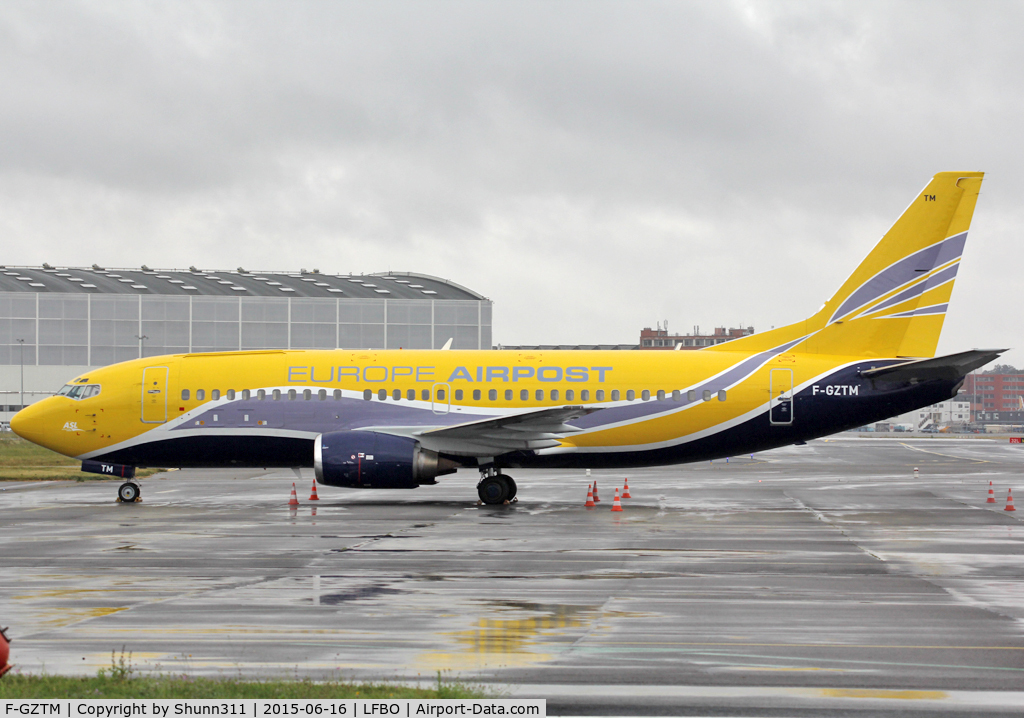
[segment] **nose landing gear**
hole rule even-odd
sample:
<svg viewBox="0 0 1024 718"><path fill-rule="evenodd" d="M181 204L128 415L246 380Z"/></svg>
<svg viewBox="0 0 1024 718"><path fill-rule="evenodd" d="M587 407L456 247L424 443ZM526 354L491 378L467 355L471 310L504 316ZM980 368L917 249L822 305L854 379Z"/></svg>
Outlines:
<svg viewBox="0 0 1024 718"><path fill-rule="evenodd" d="M118 490L118 495L117 502L126 503L130 503L141 502L141 489L138 484L129 481L121 485Z"/></svg>
<svg viewBox="0 0 1024 718"><path fill-rule="evenodd" d="M478 494L481 502L490 505L501 505L514 503L518 500L516 496L517 488L515 481L509 476L498 473L496 468L489 467L481 470L481 479L477 486Z"/></svg>

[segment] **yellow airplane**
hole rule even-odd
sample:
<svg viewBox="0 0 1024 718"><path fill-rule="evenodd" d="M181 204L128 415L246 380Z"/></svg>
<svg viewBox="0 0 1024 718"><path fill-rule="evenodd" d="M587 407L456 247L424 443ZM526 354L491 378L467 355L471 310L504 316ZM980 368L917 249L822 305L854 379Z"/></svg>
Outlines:
<svg viewBox="0 0 1024 718"><path fill-rule="evenodd" d="M817 313L804 321L697 351L639 352L565 351L251 351L186 354L139 359L97 369L68 383L57 395L27 407L12 418L11 429L24 438L83 461L83 470L126 477L118 496L128 502L139 497L134 467L314 467L319 483L357 488L416 488L463 467L480 470L479 498L490 505L515 500L516 482L502 471L518 467L635 467L699 461L765 450L843 431L953 397L968 373L1006 350L977 350L936 358L934 354L983 177L979 171L937 174L834 296Z"/></svg>

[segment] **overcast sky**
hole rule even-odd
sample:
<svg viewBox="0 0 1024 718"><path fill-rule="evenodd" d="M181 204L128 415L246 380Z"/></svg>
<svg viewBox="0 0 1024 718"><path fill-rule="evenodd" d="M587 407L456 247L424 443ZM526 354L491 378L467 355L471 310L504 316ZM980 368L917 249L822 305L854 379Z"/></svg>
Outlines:
<svg viewBox="0 0 1024 718"><path fill-rule="evenodd" d="M1024 4L1000 2L514 2L21 2L0 3L0 263L290 270L315 267L327 272L417 271L451 279L493 298L496 343L636 343L640 329L666 319L673 331L749 324L760 330L808 317L833 293L936 171L987 171L939 351L1009 345L1008 361L1024 366L1022 226L1024 103Z"/></svg>

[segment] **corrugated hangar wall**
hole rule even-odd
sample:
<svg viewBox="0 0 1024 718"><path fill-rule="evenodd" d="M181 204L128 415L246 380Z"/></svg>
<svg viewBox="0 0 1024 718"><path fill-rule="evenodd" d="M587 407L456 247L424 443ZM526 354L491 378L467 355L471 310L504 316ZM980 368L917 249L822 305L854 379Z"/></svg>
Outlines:
<svg viewBox="0 0 1024 718"><path fill-rule="evenodd" d="M490 349L492 302L475 292L427 275L397 274L354 278L322 275L159 272L152 270L131 270L146 277L125 278L129 270L103 271L102 277L120 282L104 289L93 270L48 270L70 281L78 275L90 281L50 287L56 277L38 277L26 269L3 268L4 279L23 281L17 286L0 281L0 416L5 422L22 404L22 375L25 405L50 395L71 378L92 368L146 356L180 353L256 349L439 349L450 339L456 349ZM168 286L153 291L153 277L162 277ZM195 277L217 280L203 286ZM300 292L306 295L318 292L328 296L294 296ZM286 291L287 296L265 296Z"/></svg>

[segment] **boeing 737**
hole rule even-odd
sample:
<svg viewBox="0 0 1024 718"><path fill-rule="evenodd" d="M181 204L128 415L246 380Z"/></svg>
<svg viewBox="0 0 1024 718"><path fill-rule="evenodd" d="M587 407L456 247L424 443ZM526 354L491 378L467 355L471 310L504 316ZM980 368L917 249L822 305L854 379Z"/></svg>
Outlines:
<svg viewBox="0 0 1024 718"><path fill-rule="evenodd" d="M937 174L830 300L807 320L694 351L473 351L283 350L195 353L143 358L96 369L71 381L55 395L21 410L11 421L11 429L28 440L83 461L83 469L130 478L118 488L121 500L136 501L141 489L131 478L135 467L313 467L319 483L349 488L413 489L462 468L479 470L478 496L487 505L513 502L517 486L506 470L522 467L622 468L685 463L764 451L857 427L954 397L968 372L993 360L1004 350L975 350L934 358L983 176L979 171Z"/></svg>

